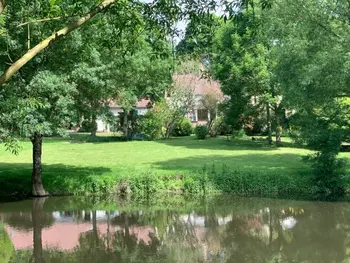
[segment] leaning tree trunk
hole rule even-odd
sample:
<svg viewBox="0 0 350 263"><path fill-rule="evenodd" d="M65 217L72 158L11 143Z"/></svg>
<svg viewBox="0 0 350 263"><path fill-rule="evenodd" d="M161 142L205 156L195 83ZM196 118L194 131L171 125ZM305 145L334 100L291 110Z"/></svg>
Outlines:
<svg viewBox="0 0 350 263"><path fill-rule="evenodd" d="M267 114L267 121L268 137L268 143L271 144L272 144L272 135L271 120L270 105L268 102L266 106Z"/></svg>
<svg viewBox="0 0 350 263"><path fill-rule="evenodd" d="M48 195L46 191L44 189L42 181L42 163L41 159L42 155L42 144L43 136L35 131L34 135L31 140L33 148L33 160L32 181L32 195L36 197L46 196Z"/></svg>

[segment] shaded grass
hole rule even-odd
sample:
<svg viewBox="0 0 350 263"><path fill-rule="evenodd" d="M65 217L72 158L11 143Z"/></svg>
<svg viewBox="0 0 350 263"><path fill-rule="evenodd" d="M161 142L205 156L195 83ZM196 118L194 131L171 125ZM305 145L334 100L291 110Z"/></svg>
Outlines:
<svg viewBox="0 0 350 263"><path fill-rule="evenodd" d="M43 178L43 182L47 191L55 195L66 195L72 193L78 194L89 193L101 193L109 191L108 186L113 185L112 178L106 175L110 172L109 168L96 166L92 167L81 167L59 164L45 164L43 168L45 172ZM30 194L31 176L31 164L23 163L13 163L9 164L5 163L0 163L0 187L1 191L0 196L26 196Z"/></svg>
<svg viewBox="0 0 350 263"><path fill-rule="evenodd" d="M214 191L237 192L239 188L247 193L250 188L255 192L267 189L270 183L273 194L283 191L288 188L282 186L292 184L297 187L306 182L304 177L310 173L310 168L305 164L301 162L301 157L310 152L305 149L297 148L289 141L282 147L270 146L261 141L253 141L249 138L231 141L224 137L212 138L201 141L192 137L174 138L169 140L152 142L144 141L116 142L98 142L86 143L87 134L75 134L66 139L45 138L43 146L43 181L48 192L55 194L65 194L104 193L118 191L148 192L152 193L160 190L197 192L188 187L191 177L194 184L192 188L202 188L203 178L208 177L208 187ZM31 170L31 144L25 140L20 156L11 155L0 146L0 196L17 195L26 195L30 193ZM238 180L244 177L246 187L236 187ZM225 183L221 183L220 178L226 178ZM204 167L208 167L206 171L202 171ZM232 178L236 178L234 183Z"/></svg>

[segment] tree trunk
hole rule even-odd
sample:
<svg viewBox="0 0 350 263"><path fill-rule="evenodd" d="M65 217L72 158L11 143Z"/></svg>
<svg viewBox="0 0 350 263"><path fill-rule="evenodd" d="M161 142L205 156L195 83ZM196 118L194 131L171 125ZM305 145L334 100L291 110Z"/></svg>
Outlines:
<svg viewBox="0 0 350 263"><path fill-rule="evenodd" d="M268 102L266 106L267 114L267 121L268 137L268 143L271 144L272 144L272 135L271 120L270 108L270 104Z"/></svg>
<svg viewBox="0 0 350 263"><path fill-rule="evenodd" d="M277 105L275 108L276 127L276 146L281 145L281 134L282 128L280 122L280 115L279 108Z"/></svg>
<svg viewBox="0 0 350 263"><path fill-rule="evenodd" d="M105 212L107 213L107 249L109 253L110 251L110 246L111 248L110 242L111 244L110 239L111 236L110 231L110 213L109 211Z"/></svg>
<svg viewBox="0 0 350 263"><path fill-rule="evenodd" d="M97 248L99 244L98 230L97 225L97 215L96 211L94 211L92 212L93 218L92 217L93 233L93 237L94 247Z"/></svg>
<svg viewBox="0 0 350 263"><path fill-rule="evenodd" d="M92 121L91 124L92 124L91 128L92 126L91 131L91 136L94 137L96 136L97 130L97 119L96 115L93 115L92 117Z"/></svg>
<svg viewBox="0 0 350 263"><path fill-rule="evenodd" d="M44 189L42 181L42 164L41 160L42 152L42 144L43 136L40 134L36 132L32 138L33 152L33 160L32 181L32 195L36 197L38 197L47 196L48 194Z"/></svg>
<svg viewBox="0 0 350 263"><path fill-rule="evenodd" d="M0 85L6 83L14 74L39 53L59 39L67 35L74 30L78 28L90 20L99 13L100 13L107 8L113 5L117 0L105 0L91 11L81 18L67 25L67 26L56 32L38 44L30 50L14 63L0 76ZM4 8L6 4L5 0L0 0L0 14Z"/></svg>
<svg viewBox="0 0 350 263"><path fill-rule="evenodd" d="M127 139L128 135L128 117L129 111L125 110L124 111L123 127L124 135Z"/></svg>
<svg viewBox="0 0 350 263"><path fill-rule="evenodd" d="M43 225L41 220L43 217L43 206L46 199L44 198L34 198L32 202L32 210L33 232L33 250L34 262L37 263L44 263L45 261L43 257L42 235L42 231Z"/></svg>

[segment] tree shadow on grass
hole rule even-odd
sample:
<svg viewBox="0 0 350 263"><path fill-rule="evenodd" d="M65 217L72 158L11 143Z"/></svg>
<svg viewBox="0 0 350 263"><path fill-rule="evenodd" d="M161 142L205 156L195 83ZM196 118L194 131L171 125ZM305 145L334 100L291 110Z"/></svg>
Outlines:
<svg viewBox="0 0 350 263"><path fill-rule="evenodd" d="M161 170L176 171L185 171L189 173L197 173L205 168L210 171L213 167L220 170L224 166L231 170L241 170L259 173L264 172L266 173L271 172L278 172L298 174L304 172L310 172L310 169L308 165L302 162L301 155L295 154L277 154L251 154L231 156L223 155L211 155L209 156L205 155L193 157L172 159L155 163L154 166Z"/></svg>
<svg viewBox="0 0 350 263"><path fill-rule="evenodd" d="M107 179L111 176L111 169L104 167L87 167L73 166L61 164L43 164L43 181L45 189L51 194L57 195L64 194L73 194L87 192L95 192L99 190L97 185ZM29 196L31 193L31 180L32 164L28 163L0 163L0 197L19 196Z"/></svg>
<svg viewBox="0 0 350 263"><path fill-rule="evenodd" d="M205 140L199 140L193 136L189 137L176 137L166 140L159 140L155 142L167 145L177 147L182 147L192 149L203 149L225 151L233 151L231 150L239 151L255 150L267 151L271 151L279 149L274 145L270 145L265 141L253 141L249 139L233 139L235 140L229 139L228 141L226 137L209 138ZM282 147L298 148L296 145L290 142L286 142L282 144Z"/></svg>

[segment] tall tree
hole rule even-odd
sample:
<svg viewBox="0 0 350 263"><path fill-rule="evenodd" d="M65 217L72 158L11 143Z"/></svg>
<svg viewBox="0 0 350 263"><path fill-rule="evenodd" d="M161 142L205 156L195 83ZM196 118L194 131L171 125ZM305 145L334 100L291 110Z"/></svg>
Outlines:
<svg viewBox="0 0 350 263"><path fill-rule="evenodd" d="M116 78L116 70L123 66L124 58L126 51L133 52L132 44L142 29L136 27L144 22L139 20L124 26L124 30L133 33L127 38L123 38L122 34L117 30L115 25L108 26L110 21L114 19L116 15L120 18L119 22L124 22L132 16L139 16L139 10L134 9L130 11L120 10L121 14L111 14L96 21L97 23L83 30L74 32L67 41L57 42L55 47L50 47L45 52L38 55L8 83L0 86L1 106L0 113L2 117L0 122L1 132L0 136L12 150L17 151L15 137L25 137L30 138L33 144L33 157L32 192L34 196L41 196L46 195L42 182L42 170L41 161L43 136L56 134L64 135L67 129L76 118L76 113L81 116L88 109L92 117L96 118L98 113L102 111L105 101L111 98L116 92L120 78ZM10 27L6 32L6 38L0 38L0 45L6 47L6 51L0 53L1 58L11 62L12 58L26 52L30 47L30 43L38 41L43 35L47 34L61 22L55 20L48 23L35 23L31 26L32 32L21 26L17 29ZM20 6L13 6L7 10L6 23L10 25L19 21L26 11ZM27 12L33 11L36 5L29 5ZM95 29L99 29L101 34L92 35ZM130 27L137 30L128 30ZM65 62L61 58L65 56ZM113 59L108 61L108 57Z"/></svg>
<svg viewBox="0 0 350 263"><path fill-rule="evenodd" d="M224 109L226 112L227 122L237 129L241 129L243 125L249 121L251 116L256 116L259 111L266 111L266 123L269 136L269 142L272 143L272 132L271 128L272 118L271 110L277 108L278 93L272 77L271 67L273 62L270 56L270 50L272 46L272 41L265 36L261 26L262 21L260 17L261 9L251 8L247 11L238 13L235 20L222 25L218 31L215 38L213 50L214 54L211 60L211 69L213 76L219 80L223 91L229 98L224 104ZM279 135L277 142L281 141Z"/></svg>
<svg viewBox="0 0 350 263"><path fill-rule="evenodd" d="M185 34L181 40L176 47L176 52L177 56L183 56L187 55L197 57L208 61L212 52L212 47L214 39L215 33L220 25L221 25L219 17L212 15L204 15L204 16L191 20L186 27Z"/></svg>
<svg viewBox="0 0 350 263"><path fill-rule="evenodd" d="M294 115L291 121L291 125L296 134L296 138L317 152L308 159L313 165L315 183L323 194L332 193L341 195L344 191L345 162L337 158L342 142L349 137L349 127L348 116L350 108L345 98L349 97L350 93L349 84L349 58L348 53L349 49L347 43L350 38L350 24L348 19L350 12L348 1L338 1L334 4L327 1L278 1L269 12L271 20L271 34L276 40L276 47L274 53L278 62L275 66L275 73L281 85L282 92L288 108Z"/></svg>
<svg viewBox="0 0 350 263"><path fill-rule="evenodd" d="M134 53L127 54L124 58L123 65L116 71L114 76L118 79L118 86L119 88L115 96L118 104L121 105L124 111L124 132L125 136L128 136L128 116L130 112L135 106L137 102L144 98L150 99L154 102L159 100L164 97L165 90L168 89L171 84L171 52L169 44L164 41L152 41L151 43L142 37L139 42L139 46ZM160 48L157 48L157 44L161 46Z"/></svg>
<svg viewBox="0 0 350 263"><path fill-rule="evenodd" d="M6 132L19 137L25 137L31 139L33 150L32 188L32 196L43 196L47 195L42 182L42 146L43 136L48 135L57 135L55 134L65 135L66 131L69 127L74 116L74 102L73 97L76 91L75 85L70 83L61 75L56 75L49 71L41 71L33 78L28 85L18 82L3 86L0 90L0 104L1 112L0 125Z"/></svg>

